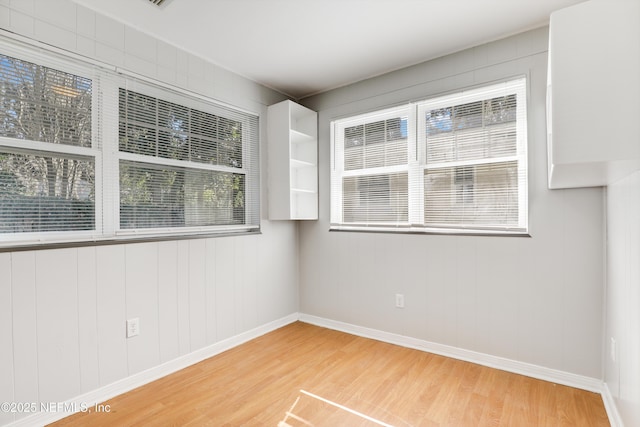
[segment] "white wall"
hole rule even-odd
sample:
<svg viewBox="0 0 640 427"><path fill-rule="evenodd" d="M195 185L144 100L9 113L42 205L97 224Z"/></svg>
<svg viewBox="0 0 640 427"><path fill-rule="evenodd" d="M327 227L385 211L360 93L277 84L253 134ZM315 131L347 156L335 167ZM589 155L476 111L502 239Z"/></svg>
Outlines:
<svg viewBox="0 0 640 427"><path fill-rule="evenodd" d="M262 235L243 236L104 246L0 253L0 402L60 402L83 394L289 315L298 312L297 264L297 232L295 224L288 222L271 222L262 219ZM283 95L254 83L66 0L0 0L0 28L148 76L260 114L262 153L266 153L266 106L284 99ZM125 336L125 319L140 317L141 336L127 340ZM25 416L0 412L0 426ZM266 182L266 156L262 156L262 183ZM262 211L266 212L266 188L263 184Z"/></svg>
<svg viewBox="0 0 640 427"><path fill-rule="evenodd" d="M606 321L605 382L615 401L619 413L625 425L630 426L640 425L640 171L629 176L609 186L607 192L607 266ZM616 360L614 361L611 352L611 337L616 341Z"/></svg>
<svg viewBox="0 0 640 427"><path fill-rule="evenodd" d="M545 106L548 28L541 28L305 99L302 103L319 112L319 145L320 183L320 220L300 225L300 306L302 313L527 363L602 380L601 349L603 330L604 235L603 192L600 188L551 191L547 189ZM379 234L347 232L329 232L329 124L331 120L470 86L516 76L527 73L529 81L529 148L530 238ZM405 294L406 309L394 308L395 293Z"/></svg>
<svg viewBox="0 0 640 427"><path fill-rule="evenodd" d="M539 29L372 79L308 99L303 102L320 112L320 165L329 165L329 124L330 120L481 83L525 73L530 77L530 212L531 238L509 238L328 232L329 204L329 169L320 167L320 221L303 223L297 236L295 224L262 220L262 235L79 248L0 253L0 401L61 401L97 388L297 311L299 291L302 312L596 378L601 378L603 266L603 195L601 189L546 190L546 169L544 93L546 81L547 29ZM263 125L267 106L285 98L279 94L66 0L0 0L0 28L42 41L260 113ZM137 341L124 339L124 320L136 316L141 318L141 334ZM405 293L406 309L394 308L394 293ZM0 425L13 421L13 415L0 413ZM625 343L637 330L628 330L619 340ZM626 257L637 256L638 239ZM296 282L298 255L300 262L300 291ZM263 155L261 175L266 183L266 163ZM619 377L606 375L612 389ZM254 265L239 266L246 259L257 261ZM636 355L624 346L620 355ZM629 389L637 396L637 384Z"/></svg>

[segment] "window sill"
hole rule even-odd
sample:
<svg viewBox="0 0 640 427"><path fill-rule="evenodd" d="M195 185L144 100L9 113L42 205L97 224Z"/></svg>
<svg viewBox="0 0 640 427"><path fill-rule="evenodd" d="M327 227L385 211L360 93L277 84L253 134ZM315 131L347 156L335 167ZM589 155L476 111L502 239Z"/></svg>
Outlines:
<svg viewBox="0 0 640 427"><path fill-rule="evenodd" d="M133 236L105 238L68 241L44 241L36 243L12 242L4 242L0 243L0 253L7 252L15 252L37 250L60 249L125 244L159 242L224 237L254 235L262 234L260 228L246 230L185 234L172 234L149 236Z"/></svg>
<svg viewBox="0 0 640 427"><path fill-rule="evenodd" d="M503 237L532 237L528 231L510 231L488 230L439 229L422 229L406 227L407 228L393 227L363 227L341 226L334 226L329 228L329 232L345 232L368 233L396 234L405 235L429 235L452 236Z"/></svg>

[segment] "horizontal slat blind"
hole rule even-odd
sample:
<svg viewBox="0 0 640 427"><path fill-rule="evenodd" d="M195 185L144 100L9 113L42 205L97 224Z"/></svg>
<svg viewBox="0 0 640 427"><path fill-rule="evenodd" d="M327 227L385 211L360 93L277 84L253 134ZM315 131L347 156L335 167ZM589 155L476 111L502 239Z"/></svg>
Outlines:
<svg viewBox="0 0 640 427"><path fill-rule="evenodd" d="M396 117L388 119L349 127L344 129L344 170L351 170L364 169L407 164L407 117Z"/></svg>
<svg viewBox="0 0 640 427"><path fill-rule="evenodd" d="M519 209L518 184L518 166L516 161L477 165L426 169L424 174L425 202L425 225L435 227L482 227L517 226Z"/></svg>
<svg viewBox="0 0 640 427"><path fill-rule="evenodd" d="M92 92L92 79L43 66L23 60L0 54L0 134L5 137L58 144L65 144L74 146L91 147L92 124L91 120Z"/></svg>
<svg viewBox="0 0 640 427"><path fill-rule="evenodd" d="M332 124L331 227L337 229L372 229L410 231L440 231L505 232L522 233L527 231L527 149L526 80L522 78L422 101L413 104L336 121Z"/></svg>
<svg viewBox="0 0 640 427"><path fill-rule="evenodd" d="M20 233L58 231L91 230L95 229L95 164L93 158L84 159L65 156L38 155L0 151L0 233Z"/></svg>
<svg viewBox="0 0 640 427"><path fill-rule="evenodd" d="M406 108L388 110L371 115L366 115L341 123L336 129L339 134L334 149L335 169L341 172L332 174L332 198L338 197L340 207L332 210L332 223L365 226L373 224L383 224L387 226L408 226L409 197L408 176L408 147L409 135L408 112Z"/></svg>
<svg viewBox="0 0 640 427"><path fill-rule="evenodd" d="M434 228L515 230L526 231L527 212L526 117L526 95L525 78L466 91L452 96L439 97L418 104L418 120L421 124L418 143L424 147L424 226Z"/></svg>
<svg viewBox="0 0 640 427"><path fill-rule="evenodd" d="M210 100L196 94L120 73L101 66L16 42L4 46L0 59L0 246L111 239L125 239L137 236L150 237L254 231L260 226L259 155L259 119L258 115Z"/></svg>
<svg viewBox="0 0 640 427"><path fill-rule="evenodd" d="M77 75L88 70L63 71L6 55L0 54L0 136L6 138L0 149L0 234L76 231L94 230L96 226L95 195L95 177L96 157L91 155L79 155L76 147L82 147L85 153L92 153L92 117L93 83L91 78ZM42 149L37 151L27 149L32 144Z"/></svg>
<svg viewBox="0 0 640 427"><path fill-rule="evenodd" d="M119 227L121 231L165 228L169 229L213 227L223 229L227 226L259 227L258 146L258 120L256 116L219 105L211 105L184 95L134 81L127 81L118 91L118 141L120 154L119 167L119 192L120 198Z"/></svg>
<svg viewBox="0 0 640 427"><path fill-rule="evenodd" d="M245 204L245 175L222 172L164 166L120 160L120 228L125 229L194 227L239 224L245 224L244 208Z"/></svg>
<svg viewBox="0 0 640 427"><path fill-rule="evenodd" d="M345 177L343 181L343 195L344 199L343 212L343 221L349 223L369 224L374 223L390 223L394 224L407 223L408 219L408 191L407 172L402 173L395 173L375 175L368 175Z"/></svg>

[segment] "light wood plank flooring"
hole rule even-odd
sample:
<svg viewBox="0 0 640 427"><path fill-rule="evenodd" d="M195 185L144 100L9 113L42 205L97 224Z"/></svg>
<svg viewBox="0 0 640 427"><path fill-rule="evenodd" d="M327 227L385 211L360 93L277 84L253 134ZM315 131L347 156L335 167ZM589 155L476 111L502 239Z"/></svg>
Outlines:
<svg viewBox="0 0 640 427"><path fill-rule="evenodd" d="M260 337L226 352L108 401L112 412L75 414L54 424L61 426L278 426L298 399L292 412L306 421L288 417L285 425L296 426L309 422L316 426L333 426L378 425L301 393L301 389L393 426L609 426L601 396L597 394L444 357L297 322Z"/></svg>

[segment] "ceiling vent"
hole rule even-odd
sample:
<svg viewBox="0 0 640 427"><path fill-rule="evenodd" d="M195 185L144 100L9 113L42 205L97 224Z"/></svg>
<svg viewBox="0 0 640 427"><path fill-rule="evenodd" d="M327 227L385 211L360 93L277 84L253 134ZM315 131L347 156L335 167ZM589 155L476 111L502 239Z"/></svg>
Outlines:
<svg viewBox="0 0 640 427"><path fill-rule="evenodd" d="M148 0L155 5L160 6L168 0Z"/></svg>

